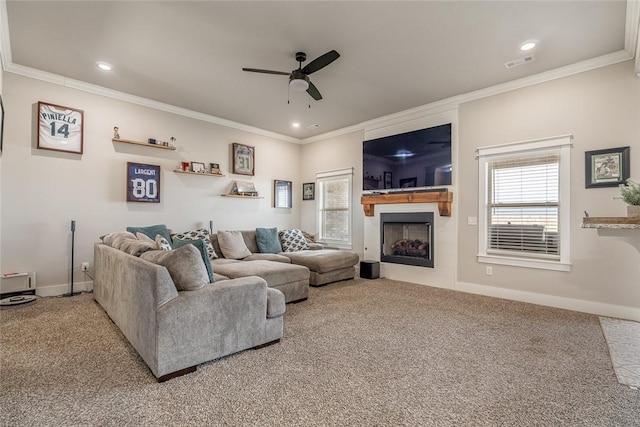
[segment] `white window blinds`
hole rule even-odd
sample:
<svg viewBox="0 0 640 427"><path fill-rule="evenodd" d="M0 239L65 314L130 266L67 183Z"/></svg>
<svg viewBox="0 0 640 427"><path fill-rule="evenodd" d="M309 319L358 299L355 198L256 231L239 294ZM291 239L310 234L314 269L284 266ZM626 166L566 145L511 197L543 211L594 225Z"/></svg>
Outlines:
<svg viewBox="0 0 640 427"><path fill-rule="evenodd" d="M560 158L559 154L547 154L545 155L533 155L504 159L488 160L487 165L487 191L488 199L486 216L487 222L487 253L502 253L514 255L540 256L546 258L559 259L559 244L560 240L559 217L560 202L559 197L559 170Z"/></svg>
<svg viewBox="0 0 640 427"><path fill-rule="evenodd" d="M323 243L332 244L339 246L347 246L351 244L352 177L353 173L352 169L317 174L316 182L318 191L318 241Z"/></svg>

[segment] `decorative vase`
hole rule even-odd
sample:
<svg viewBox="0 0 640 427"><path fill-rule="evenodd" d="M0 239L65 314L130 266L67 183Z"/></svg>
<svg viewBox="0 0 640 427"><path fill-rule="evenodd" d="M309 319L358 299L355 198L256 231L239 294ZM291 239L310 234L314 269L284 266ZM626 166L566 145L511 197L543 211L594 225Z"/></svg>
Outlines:
<svg viewBox="0 0 640 427"><path fill-rule="evenodd" d="M640 205L627 205L627 216L630 217L640 217Z"/></svg>

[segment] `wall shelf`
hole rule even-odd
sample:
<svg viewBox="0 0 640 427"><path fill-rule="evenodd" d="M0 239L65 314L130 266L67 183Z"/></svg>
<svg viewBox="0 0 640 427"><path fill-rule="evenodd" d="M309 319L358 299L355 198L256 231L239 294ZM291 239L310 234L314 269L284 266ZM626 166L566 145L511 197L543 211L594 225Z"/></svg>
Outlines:
<svg viewBox="0 0 640 427"><path fill-rule="evenodd" d="M221 173L217 173L199 172L185 171L178 169L174 169L174 173L187 174L214 177L225 177L225 175Z"/></svg>
<svg viewBox="0 0 640 427"><path fill-rule="evenodd" d="M144 147L152 148L168 150L176 150L176 146L166 146L155 144L150 144L146 142L136 141L123 139L113 138L112 141L115 142L123 143L128 144L146 146Z"/></svg>
<svg viewBox="0 0 640 427"><path fill-rule="evenodd" d="M640 229L640 217L585 217L583 221L581 228L610 229Z"/></svg>
<svg viewBox="0 0 640 427"><path fill-rule="evenodd" d="M249 199L262 199L265 197L248 195L234 194L221 194L221 196L226 197L238 198Z"/></svg>
<svg viewBox="0 0 640 427"><path fill-rule="evenodd" d="M439 212L441 216L451 216L451 206L453 199L453 193L445 190L439 191L414 192L408 193L395 193L371 195L365 195L361 197L361 203L363 206L365 216L374 216L374 209L376 204L391 204L414 203L438 203Z"/></svg>

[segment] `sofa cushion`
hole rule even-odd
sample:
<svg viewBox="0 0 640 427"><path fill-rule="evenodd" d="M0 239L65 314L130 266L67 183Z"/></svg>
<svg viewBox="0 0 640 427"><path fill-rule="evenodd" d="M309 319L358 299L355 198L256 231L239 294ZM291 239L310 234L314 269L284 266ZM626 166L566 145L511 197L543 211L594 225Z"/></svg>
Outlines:
<svg viewBox="0 0 640 427"><path fill-rule="evenodd" d="M351 267L355 266L359 260L359 256L353 252L336 250L311 250L295 252L288 252L284 254L291 259L292 263L305 266L312 271L319 273L324 273Z"/></svg>
<svg viewBox="0 0 640 427"><path fill-rule="evenodd" d="M279 262L286 263L291 263L291 260L287 257L283 255L279 254L263 253L253 253L253 254L243 259L242 261L248 261L263 260Z"/></svg>
<svg viewBox="0 0 640 427"><path fill-rule="evenodd" d="M127 227L126 230L130 232L136 234L134 233L140 232L146 235L152 239L155 239L155 236L159 234L167 239L167 241L171 241L171 237L168 229L165 224L160 224L156 225L140 227Z"/></svg>
<svg viewBox="0 0 640 427"><path fill-rule="evenodd" d="M158 249L154 243L149 243L144 241L140 241L136 239L125 239L118 249L131 255L135 256L139 256L145 252Z"/></svg>
<svg viewBox="0 0 640 427"><path fill-rule="evenodd" d="M111 247L118 249L124 240L129 239L136 239L136 237L133 233L126 231L118 231L120 232L115 232L107 234L101 237L103 243Z"/></svg>
<svg viewBox="0 0 640 427"><path fill-rule="evenodd" d="M278 235L277 228L256 228L255 232L256 234L256 239L258 248L261 253L277 254L283 251Z"/></svg>
<svg viewBox="0 0 640 427"><path fill-rule="evenodd" d="M139 258L164 266L168 271L178 291L190 291L200 289L209 283L209 279L207 271L201 255L198 249L193 244L189 244L182 247L169 251L154 250L143 253Z"/></svg>
<svg viewBox="0 0 640 427"><path fill-rule="evenodd" d="M178 233L172 234L170 241L176 238L182 240L203 240L206 245L208 255L210 259L216 259L218 256L213 247L211 243L209 230L202 228L189 231Z"/></svg>
<svg viewBox="0 0 640 427"><path fill-rule="evenodd" d="M308 244L301 230L297 229L290 229L286 230L279 231L279 236L282 247L284 252L292 252L301 250L308 249Z"/></svg>
<svg viewBox="0 0 640 427"><path fill-rule="evenodd" d="M241 232L236 230L237 231L218 231L217 234L218 241L221 251L225 258L232 259L241 259L251 255L251 253L247 247Z"/></svg>
<svg viewBox="0 0 640 427"><path fill-rule="evenodd" d="M173 240L173 248L176 249L190 244L195 246L198 250L201 256L206 268L210 283L214 283L214 274L212 265L207 252L207 248L205 242L200 239L194 239L186 240L175 238Z"/></svg>
<svg viewBox="0 0 640 427"><path fill-rule="evenodd" d="M228 263L215 266L216 270L220 273L232 279L250 276L258 276L265 280L270 287L279 286L288 283L304 281L308 284L309 274L309 269L299 265L287 264L268 261L260 260L258 261L244 261L236 263Z"/></svg>
<svg viewBox="0 0 640 427"><path fill-rule="evenodd" d="M156 235L155 242L159 249L161 250L168 251L173 249L171 244L167 239L160 235Z"/></svg>
<svg viewBox="0 0 640 427"><path fill-rule="evenodd" d="M281 316L285 313L286 309L285 300L285 296L280 290L272 288L267 288L267 318L273 318Z"/></svg>

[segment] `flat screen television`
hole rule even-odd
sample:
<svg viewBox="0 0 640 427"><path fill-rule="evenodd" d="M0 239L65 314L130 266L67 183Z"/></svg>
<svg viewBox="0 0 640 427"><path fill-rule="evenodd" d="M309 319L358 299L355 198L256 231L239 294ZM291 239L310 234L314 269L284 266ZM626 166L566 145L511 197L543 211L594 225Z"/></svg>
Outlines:
<svg viewBox="0 0 640 427"><path fill-rule="evenodd" d="M369 140L363 142L363 191L368 193L375 192L388 192L451 185L452 154L451 145L451 123L385 137Z"/></svg>

